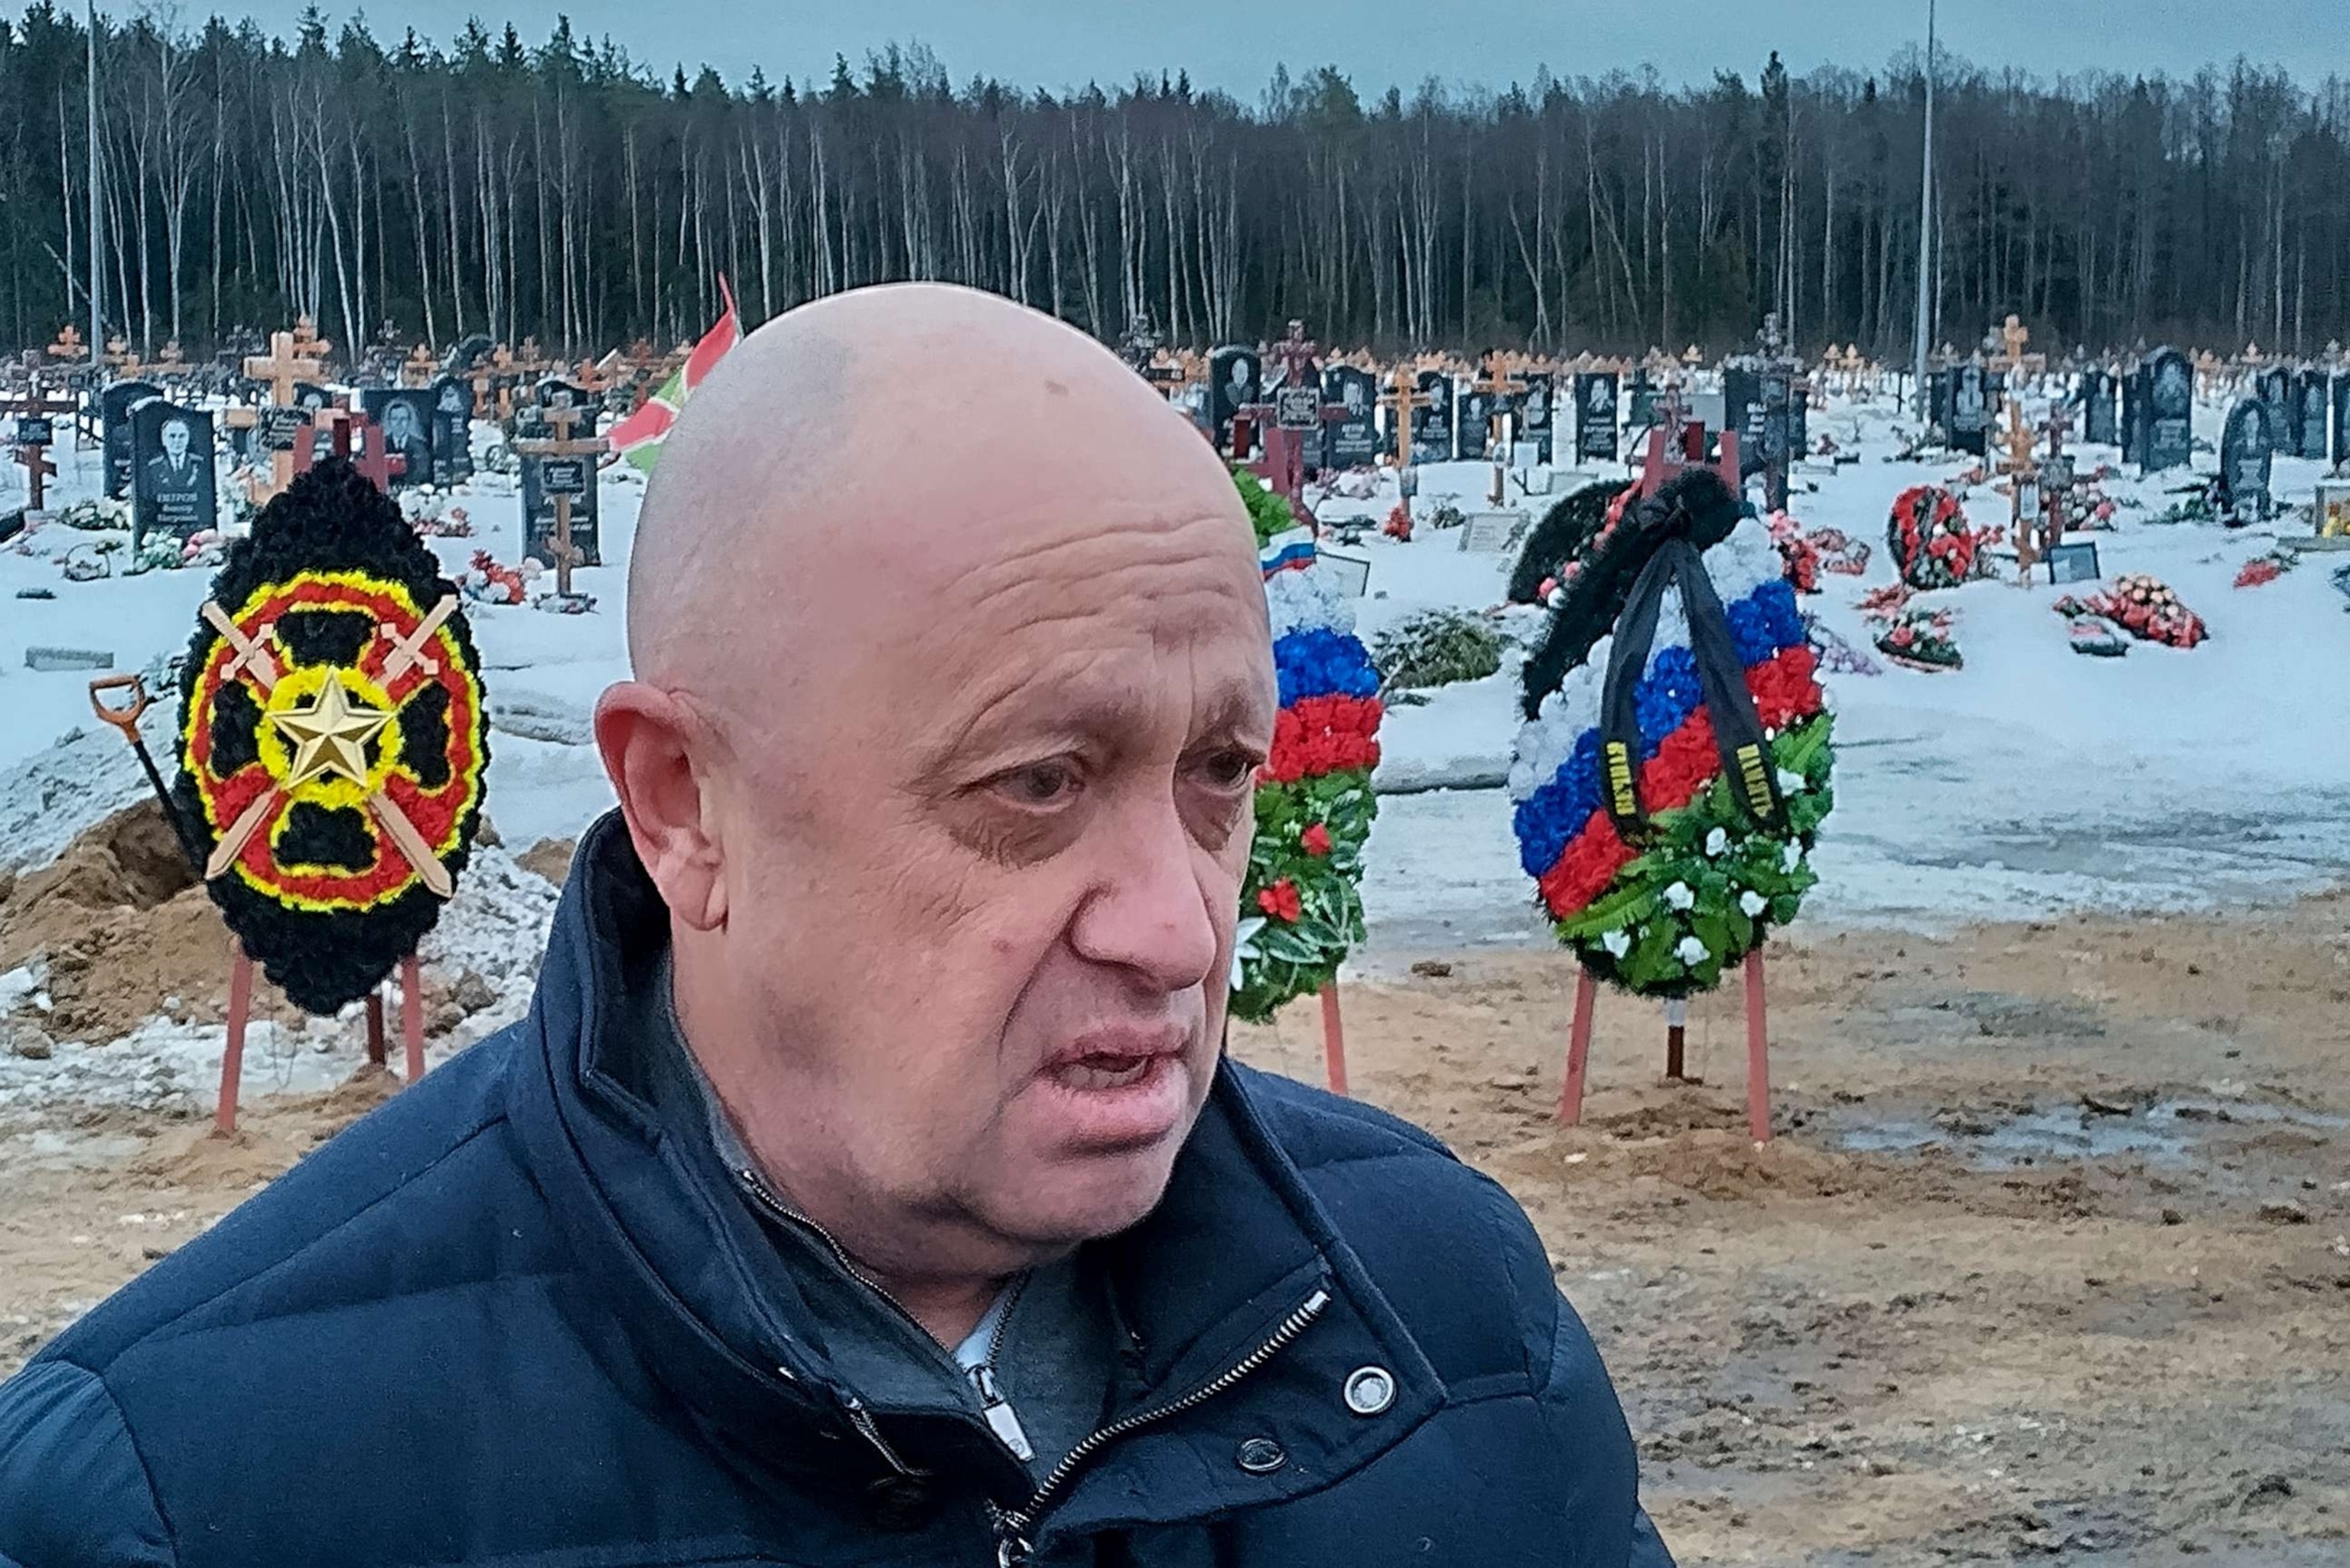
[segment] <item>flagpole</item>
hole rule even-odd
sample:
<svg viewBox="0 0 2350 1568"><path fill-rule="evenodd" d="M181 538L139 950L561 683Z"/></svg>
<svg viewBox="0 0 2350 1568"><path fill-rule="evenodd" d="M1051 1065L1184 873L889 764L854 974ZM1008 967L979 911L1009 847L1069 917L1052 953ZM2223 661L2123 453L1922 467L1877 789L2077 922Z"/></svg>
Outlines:
<svg viewBox="0 0 2350 1568"><path fill-rule="evenodd" d="M1914 349L1915 394L1918 419L1926 419L1929 406L1926 383L1930 327L1930 240L1932 224L1934 112L1936 65L1936 0L1929 0L1929 30L1925 73L1925 99L1918 251L1918 268Z"/></svg>
<svg viewBox="0 0 2350 1568"><path fill-rule="evenodd" d="M98 21L93 0L88 0L88 103L89 215L88 356L90 367L94 372L100 363L100 352L103 346L101 295L99 167L98 94Z"/></svg>

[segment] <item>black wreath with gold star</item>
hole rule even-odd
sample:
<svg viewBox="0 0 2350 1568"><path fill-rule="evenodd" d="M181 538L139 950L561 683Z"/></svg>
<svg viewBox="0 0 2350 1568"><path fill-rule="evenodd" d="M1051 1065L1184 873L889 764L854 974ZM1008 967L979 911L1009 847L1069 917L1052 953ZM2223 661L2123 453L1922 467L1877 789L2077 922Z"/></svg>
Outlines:
<svg viewBox="0 0 2350 1568"><path fill-rule="evenodd" d="M233 545L213 582L182 670L175 801L207 846L206 886L246 952L298 1007L328 1014L374 990L432 928L468 859L484 804L488 729L478 661L457 592L394 504L347 462L330 460L304 473L257 514L251 537Z"/></svg>

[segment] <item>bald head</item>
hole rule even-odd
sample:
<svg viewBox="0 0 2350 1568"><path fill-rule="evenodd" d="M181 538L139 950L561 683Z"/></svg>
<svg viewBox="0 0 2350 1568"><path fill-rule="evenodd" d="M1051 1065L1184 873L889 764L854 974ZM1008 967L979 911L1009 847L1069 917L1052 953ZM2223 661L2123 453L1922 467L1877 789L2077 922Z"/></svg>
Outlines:
<svg viewBox="0 0 2350 1568"><path fill-rule="evenodd" d="M1022 531L1080 511L1105 533L1183 513L1230 518L1237 549L1250 545L1244 514L1219 460L1189 423L1101 345L1061 322L993 295L947 285L912 284L858 289L791 310L749 335L697 390L670 434L640 513L629 576L627 639L638 679L699 689L724 670L738 670L751 637L763 656L794 655L813 639L993 549L1018 549Z"/></svg>

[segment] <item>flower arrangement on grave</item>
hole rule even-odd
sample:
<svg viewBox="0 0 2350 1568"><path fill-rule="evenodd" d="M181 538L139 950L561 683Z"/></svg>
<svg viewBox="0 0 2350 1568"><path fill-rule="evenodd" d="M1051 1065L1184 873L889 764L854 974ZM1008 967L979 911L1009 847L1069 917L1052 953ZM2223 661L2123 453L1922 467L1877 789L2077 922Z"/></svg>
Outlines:
<svg viewBox="0 0 2350 1568"><path fill-rule="evenodd" d="M1462 527L1466 522L1466 515L1458 505L1450 501L1438 503L1427 518L1428 526L1432 530L1441 531Z"/></svg>
<svg viewBox="0 0 2350 1568"><path fill-rule="evenodd" d="M2217 493L2221 481L2212 477L2169 488L2164 493L2181 497L2162 513L2148 521L2159 524L2174 524L2211 521L2219 518L2220 511Z"/></svg>
<svg viewBox="0 0 2350 1568"><path fill-rule="evenodd" d="M1378 632L1370 645L1370 657L1387 691L1421 690L1484 679L1500 670L1504 641L1500 630L1487 615L1449 608L1420 612Z"/></svg>
<svg viewBox="0 0 2350 1568"><path fill-rule="evenodd" d="M1524 716L1509 779L1522 861L1558 938L1593 974L1631 992L1674 999L1704 991L1795 913L1816 878L1806 858L1831 805L1831 721L1783 559L1762 523L1741 518L1738 500L1712 470L1692 469L1627 509L1560 597L1544 641L1526 663Z"/></svg>
<svg viewBox="0 0 2350 1568"><path fill-rule="evenodd" d="M252 535L229 547L182 668L176 806L207 849L206 887L246 952L298 1007L328 1014L374 989L432 928L469 858L484 804L487 721L477 658L455 589L390 502L346 462L331 459L298 477L259 513Z"/></svg>
<svg viewBox="0 0 2350 1568"><path fill-rule="evenodd" d="M519 567L499 564L486 549L475 549L470 559L468 570L457 578L459 588L471 600L492 605L521 605L529 599L532 583L545 570L535 558L525 558Z"/></svg>
<svg viewBox="0 0 2350 1568"><path fill-rule="evenodd" d="M1414 524L1406 503L1399 502L1391 510L1381 530L1382 534L1402 542L1409 542L1413 535Z"/></svg>
<svg viewBox="0 0 2350 1568"><path fill-rule="evenodd" d="M1611 504L1621 493L1622 486L1605 482L1584 485L1553 505L1529 533L1509 580L1506 601L1520 605L1546 604L1588 554L1609 519Z"/></svg>
<svg viewBox="0 0 2350 1568"><path fill-rule="evenodd" d="M1353 606L1316 567L1314 534L1298 524L1285 500L1243 470L1234 475L1255 530L1267 598L1281 706L1268 758L1258 775L1254 799L1255 836L1243 893L1232 980L1231 1012L1243 1021L1263 1022L1286 1002L1332 981L1342 959L1365 935L1359 893L1362 855L1377 809L1369 775L1378 760L1379 674L1354 629Z"/></svg>
<svg viewBox="0 0 2350 1568"><path fill-rule="evenodd" d="M199 530L184 537L167 532L148 536L140 545L127 575L136 575L155 570L173 570L190 566L216 566L222 561L227 541L219 530Z"/></svg>
<svg viewBox="0 0 2350 1568"><path fill-rule="evenodd" d="M1873 556L1872 547L1865 541L1852 539L1839 529L1824 527L1811 530L1805 537L1818 555L1821 570L1834 575L1857 576L1864 575Z"/></svg>
<svg viewBox="0 0 2350 1568"><path fill-rule="evenodd" d="M2262 556L2254 557L2245 563L2233 581L2233 587L2240 589L2262 586L2274 581L2293 569L2298 563L2298 555L2293 552L2281 547Z"/></svg>
<svg viewBox="0 0 2350 1568"><path fill-rule="evenodd" d="M56 513L55 521L66 527L86 532L129 530L131 525L131 505L129 500L99 496L85 498L69 504Z"/></svg>
<svg viewBox="0 0 2350 1568"><path fill-rule="evenodd" d="M2204 622L2183 604L2167 585L2147 574L2128 574L2116 578L2107 590L2085 597L2066 595L2051 607L2070 620L2094 616L2114 623L2137 639L2182 649L2192 649L2210 635Z"/></svg>
<svg viewBox="0 0 2350 1568"><path fill-rule="evenodd" d="M1953 636L1954 619L1950 610L1911 606L1887 612L1879 620L1874 646L1890 660L1904 667L1929 672L1956 670L1963 667L1963 659Z"/></svg>
<svg viewBox="0 0 2350 1568"><path fill-rule="evenodd" d="M1867 677L1882 676L1884 669L1866 653L1806 611L1804 618L1807 639L1814 651L1819 670L1826 674L1846 673Z"/></svg>
<svg viewBox="0 0 2350 1568"><path fill-rule="evenodd" d="M1919 590L1947 589L1968 581L1977 574L1981 549L1992 536L1970 526L1960 500L1945 488L1919 484L1901 493L1893 505L1887 526L1887 545L1897 572L1905 585Z"/></svg>
<svg viewBox="0 0 2350 1568"><path fill-rule="evenodd" d="M1798 522L1783 512L1773 512L1765 518L1765 524L1783 561L1783 575L1799 595L1818 593L1822 556L1817 546L1804 535Z"/></svg>

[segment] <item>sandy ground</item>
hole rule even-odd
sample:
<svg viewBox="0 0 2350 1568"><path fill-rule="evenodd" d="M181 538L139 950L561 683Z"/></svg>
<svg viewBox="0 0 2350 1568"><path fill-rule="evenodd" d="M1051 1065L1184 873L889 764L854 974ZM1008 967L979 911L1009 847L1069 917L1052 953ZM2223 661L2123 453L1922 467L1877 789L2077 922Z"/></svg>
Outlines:
<svg viewBox="0 0 2350 1568"><path fill-rule="evenodd" d="M2334 895L2261 915L1973 928L1940 939L1859 932L1774 950L1771 961L1776 1139L1759 1151L1743 1135L1743 1023L1731 996L1696 1003L1689 1024L1693 1086L1661 1082L1662 1024L1655 1008L1603 999L1584 1126L1562 1130L1552 1119L1573 992L1570 968L1547 952L1389 954L1395 979L1348 983L1344 997L1354 1091L1434 1128L1524 1201L1614 1372L1643 1451L1649 1506L1684 1564L1902 1564L1949 1560L2293 1564L2350 1562L2350 898ZM228 1144L194 1120L122 1111L0 1125L0 1371L397 1085L378 1075L321 1096L264 1101ZM1319 1018L1310 1002L1234 1044L1248 1060L1318 1076Z"/></svg>

